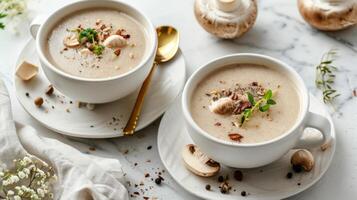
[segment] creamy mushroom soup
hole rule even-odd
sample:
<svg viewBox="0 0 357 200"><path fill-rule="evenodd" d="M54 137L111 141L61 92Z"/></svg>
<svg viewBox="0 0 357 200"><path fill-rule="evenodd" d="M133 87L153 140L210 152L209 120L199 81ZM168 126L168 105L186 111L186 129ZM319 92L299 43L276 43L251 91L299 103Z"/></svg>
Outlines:
<svg viewBox="0 0 357 200"><path fill-rule="evenodd" d="M58 22L48 36L47 49L47 56L52 63L61 70L72 75L88 78L104 78L116 76L127 72L135 68L142 61L147 45L147 34L145 29L140 23L130 16L122 12L116 10L104 8L89 9L76 12L67 16Z"/></svg>
<svg viewBox="0 0 357 200"><path fill-rule="evenodd" d="M190 110L194 121L204 130L214 137L224 140L240 143L257 143L267 141L280 136L294 125L298 117L300 110L300 102L296 87L290 79L280 72L264 66L249 64L237 64L224 67L211 73L200 82L193 93L191 101Z"/></svg>

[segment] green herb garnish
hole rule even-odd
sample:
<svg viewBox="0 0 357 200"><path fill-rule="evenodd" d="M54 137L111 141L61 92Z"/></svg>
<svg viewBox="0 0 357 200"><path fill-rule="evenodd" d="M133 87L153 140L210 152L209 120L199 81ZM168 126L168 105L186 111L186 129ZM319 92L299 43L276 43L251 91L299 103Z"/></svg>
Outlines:
<svg viewBox="0 0 357 200"><path fill-rule="evenodd" d="M272 99L273 93L271 89L267 90L262 98L257 101L255 101L254 97L251 93L247 92L246 94L251 105L251 108L247 108L244 110L240 120L240 126L243 126L244 123L249 120L257 108L259 111L264 112L268 111L271 108L269 107L276 104L276 102Z"/></svg>
<svg viewBox="0 0 357 200"><path fill-rule="evenodd" d="M105 48L103 45L94 45L93 48L92 52L98 56L102 54Z"/></svg>
<svg viewBox="0 0 357 200"><path fill-rule="evenodd" d="M0 13L0 19L4 18L8 15L4 13ZM0 22L0 29L4 29L5 28L5 24L2 22Z"/></svg>
<svg viewBox="0 0 357 200"><path fill-rule="evenodd" d="M98 35L97 31L91 28L86 28L88 29L81 30L79 33L79 42L82 43L83 43L83 42L85 38L88 42L93 43L95 42L97 38L97 33Z"/></svg>
<svg viewBox="0 0 357 200"><path fill-rule="evenodd" d="M336 89L333 89L331 85L334 84L335 79L336 75L333 73L338 70L337 69L332 63L333 63L334 59L336 56L336 50L332 49L330 51L323 55L320 64L316 66L316 77L315 82L317 87L321 90L322 90L324 103L329 103L331 104L334 99L338 96L341 94L338 94Z"/></svg>

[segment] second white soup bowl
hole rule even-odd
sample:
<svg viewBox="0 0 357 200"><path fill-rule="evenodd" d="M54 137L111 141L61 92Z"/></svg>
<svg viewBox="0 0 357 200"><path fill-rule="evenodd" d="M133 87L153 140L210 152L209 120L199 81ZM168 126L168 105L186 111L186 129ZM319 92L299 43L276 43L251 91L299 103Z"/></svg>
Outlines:
<svg viewBox="0 0 357 200"><path fill-rule="evenodd" d="M257 54L235 54L223 57L214 60L204 65L192 74L185 86L182 97L182 105L187 131L196 145L211 158L220 163L231 167L242 168L252 168L266 165L280 158L291 149L296 148L307 148L317 146L329 140L332 127L327 119L320 115L309 112L309 95L305 85L301 77L288 65L274 58ZM244 63L263 65L279 71L288 77L296 87L300 99L300 113L294 125L287 131L280 136L268 141L259 143L245 144L234 142L221 140L209 134L196 124L190 113L190 102L194 91L197 86L207 75L216 70L221 69L228 65L235 64L246 64ZM323 136L320 140L302 139L303 130L307 127L312 127L321 130Z"/></svg>

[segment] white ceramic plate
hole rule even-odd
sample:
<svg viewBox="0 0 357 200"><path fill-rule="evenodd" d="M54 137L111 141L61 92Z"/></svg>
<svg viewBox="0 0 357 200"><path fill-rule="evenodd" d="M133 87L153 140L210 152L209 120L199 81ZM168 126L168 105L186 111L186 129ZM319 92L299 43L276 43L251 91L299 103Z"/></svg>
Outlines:
<svg viewBox="0 0 357 200"><path fill-rule="evenodd" d="M310 95L311 102L310 107L310 111L326 116L329 120L332 126L332 146L323 152L318 148L311 150L315 159L315 167L311 172L305 173L294 174L292 179L287 179L286 174L291 171L290 160L292 150L279 160L269 165L263 167L251 169L243 169L244 180L241 182L234 180L233 175L234 169L223 167L219 175L229 175L230 179L229 182L233 189L229 194L221 194L218 188L219 184L217 180L218 175L211 178L203 178L194 175L186 169L182 160L181 155L182 148L189 143L193 143L190 137L184 127L184 121L181 108L180 99L176 100L175 104L167 111L162 120L159 128L158 139L158 149L161 159L167 170L176 181L186 190L196 196L206 199L237 200L237 199L252 200L269 200L267 199L275 200L290 197L307 189L319 180L328 168L334 155L336 142L334 126L331 118L322 105L314 96ZM205 190L206 183L211 185L212 191ZM244 197L240 196L242 191L246 191L248 195ZM309 133L316 130L311 129L307 129L304 134Z"/></svg>
<svg viewBox="0 0 357 200"><path fill-rule="evenodd" d="M14 79L17 97L20 103L28 113L46 127L62 134L76 137L87 138L105 138L118 137L123 135L122 129L125 125L128 119L136 98L137 92L123 99L110 103L97 105L95 109L91 111L85 108L78 108L74 100L72 100L55 90L54 95L50 96L45 95L45 91L49 83L42 70L40 68L40 72L35 79L25 82L16 76ZM177 56L171 61L158 67L149 90L147 94L143 108L141 117L138 124L137 130L142 129L151 123L166 111L169 106L181 92L185 82L185 62L182 53L178 52ZM17 61L17 65L24 60L28 61L39 66L39 62L35 48L35 42L31 39L22 51ZM43 107L39 109L34 104L34 98L42 96L45 100ZM30 97L25 96L28 92Z"/></svg>

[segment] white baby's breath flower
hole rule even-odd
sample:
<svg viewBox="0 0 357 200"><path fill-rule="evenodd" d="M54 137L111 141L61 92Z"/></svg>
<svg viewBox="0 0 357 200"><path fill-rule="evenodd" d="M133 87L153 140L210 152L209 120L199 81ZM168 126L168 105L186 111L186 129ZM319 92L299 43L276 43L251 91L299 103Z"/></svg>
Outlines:
<svg viewBox="0 0 357 200"><path fill-rule="evenodd" d="M3 180L2 183L3 186L7 186L11 184L9 180Z"/></svg>
<svg viewBox="0 0 357 200"><path fill-rule="evenodd" d="M28 175L30 174L30 169L26 168L25 169L24 167L23 172Z"/></svg>
<svg viewBox="0 0 357 200"><path fill-rule="evenodd" d="M45 195L44 189L43 191L41 188L38 188L37 191L38 196L43 198Z"/></svg>
<svg viewBox="0 0 357 200"><path fill-rule="evenodd" d="M23 158L23 161L27 163L28 164L32 163L32 159L30 157L26 156Z"/></svg>
<svg viewBox="0 0 357 200"><path fill-rule="evenodd" d="M21 172L18 172L18 177L21 179L27 178L25 177L27 176L23 171L19 171Z"/></svg>
<svg viewBox="0 0 357 200"><path fill-rule="evenodd" d="M16 183L20 181L18 180L20 180L18 176L14 175L10 177L12 183Z"/></svg>
<svg viewBox="0 0 357 200"><path fill-rule="evenodd" d="M15 168L9 170L5 168L0 164L1 169L0 174L0 186L6 187L5 193L1 193L8 199L11 200L21 200L25 194L27 200L40 200L44 198L53 199L53 195L51 191L52 180L57 178L53 173L53 169L49 165L38 160L32 160L32 158L28 156L21 159L14 160L14 164ZM32 184L28 185L19 185L23 183L28 183L30 180Z"/></svg>
<svg viewBox="0 0 357 200"><path fill-rule="evenodd" d="M14 196L14 200L22 200L22 198L20 196L16 195Z"/></svg>
<svg viewBox="0 0 357 200"><path fill-rule="evenodd" d="M10 190L8 191L7 192L8 197L9 196L13 196L15 194L14 191Z"/></svg>

